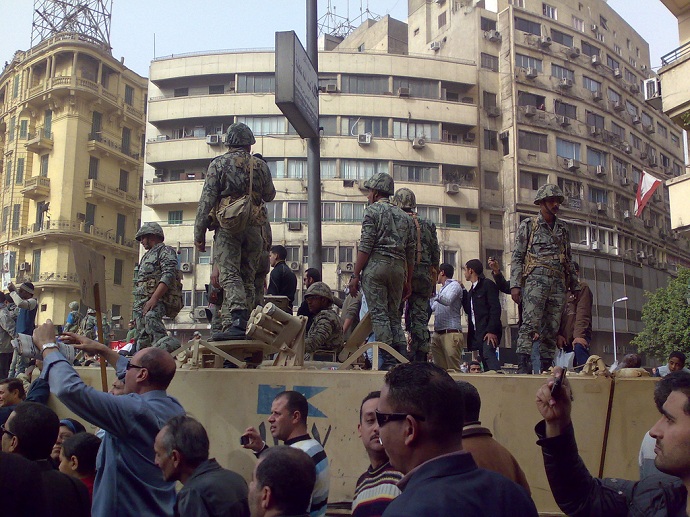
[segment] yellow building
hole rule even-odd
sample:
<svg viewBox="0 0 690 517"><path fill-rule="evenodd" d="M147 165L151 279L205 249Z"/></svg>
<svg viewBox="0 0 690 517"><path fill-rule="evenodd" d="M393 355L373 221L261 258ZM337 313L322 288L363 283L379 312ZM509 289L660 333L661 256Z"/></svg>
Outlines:
<svg viewBox="0 0 690 517"><path fill-rule="evenodd" d="M25 280L34 282L40 306L38 322L51 318L57 323L64 322L69 302L79 298L79 285L73 262L70 241L77 241L92 247L106 256L106 296L109 316L129 319L131 312L132 273L139 256L139 245L133 238L138 227L141 207L141 182L147 81L113 58L108 46L79 34L61 33L43 41L27 51L18 51L0 75L0 166L2 186L0 190L0 250L9 258L9 275L16 283Z"/></svg>
<svg viewBox="0 0 690 517"><path fill-rule="evenodd" d="M669 118L646 107L641 91L649 66L648 44L603 1L591 1L586 8L563 1L466 2L410 0L408 24L387 17L367 21L343 40L330 36L322 38L319 60L324 281L342 296L356 252L365 200L358 186L375 171L391 172L398 187L409 187L416 193L420 215L437 223L443 259L459 269L468 259L496 256L509 265L515 232L521 218L537 212L532 202L538 187L547 181L561 185L567 197L562 216L570 226L573 249L595 294L594 323L596 352L610 353L611 301L628 294L630 301L616 310L619 343L626 344L639 329L643 290L663 285L677 263L690 263L687 245L670 234L667 196L662 190L639 219L632 215L636 186L643 168L665 178L680 174L684 147ZM207 326L203 320L204 286L210 276L210 253L199 255L193 249L192 225L206 167L212 158L224 152L221 135L232 121L246 122L258 136L254 150L265 156L279 193L270 207L274 241L288 247L288 263L300 278L308 264L306 223L307 219L306 142L299 138L274 103L274 53L238 51L175 56L151 62L143 219L163 222L168 243L178 247L185 278L185 308L171 327L183 336ZM517 316L513 302L504 299L504 321L514 333ZM503 345L510 346L511 332L507 330Z"/></svg>

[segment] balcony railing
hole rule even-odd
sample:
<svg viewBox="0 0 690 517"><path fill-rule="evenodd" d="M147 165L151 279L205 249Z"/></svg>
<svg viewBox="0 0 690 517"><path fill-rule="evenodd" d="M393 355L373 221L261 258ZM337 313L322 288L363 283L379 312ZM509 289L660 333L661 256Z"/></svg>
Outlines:
<svg viewBox="0 0 690 517"><path fill-rule="evenodd" d="M675 61L685 57L690 54L690 41L661 57L662 65L663 66L669 65Z"/></svg>
<svg viewBox="0 0 690 517"><path fill-rule="evenodd" d="M90 133L88 136L88 141L93 141L98 142L115 150L135 160L139 160L141 154L137 153L133 153L130 148L126 148L122 143L104 137L99 133Z"/></svg>
<svg viewBox="0 0 690 517"><path fill-rule="evenodd" d="M138 200L136 196L125 192L117 188L105 184L97 180L90 179L85 181L85 188L87 195L91 191L98 192L107 196L118 199L124 202L138 204Z"/></svg>
<svg viewBox="0 0 690 517"><path fill-rule="evenodd" d="M37 223L22 227L16 230L11 231L11 239L21 239L38 234L63 234L82 235L86 234L101 242L120 245L135 250L138 248L139 243L132 239L128 239L119 235L115 235L113 228L105 230L87 222L76 220L48 220L41 223Z"/></svg>
<svg viewBox="0 0 690 517"><path fill-rule="evenodd" d="M79 284L79 278L76 273L60 272L41 272L38 277L38 279L33 281L39 284L62 284L66 283Z"/></svg>

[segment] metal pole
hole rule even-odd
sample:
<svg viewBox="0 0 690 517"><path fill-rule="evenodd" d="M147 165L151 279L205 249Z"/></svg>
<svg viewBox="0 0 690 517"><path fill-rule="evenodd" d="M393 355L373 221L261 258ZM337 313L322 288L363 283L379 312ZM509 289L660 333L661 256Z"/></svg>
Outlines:
<svg viewBox="0 0 690 517"><path fill-rule="evenodd" d="M616 335L615 312L615 304L621 302L627 301L629 297L625 296L616 300L612 303L612 321L613 339L613 343L614 363L618 362L617 361L617 354Z"/></svg>
<svg viewBox="0 0 690 517"><path fill-rule="evenodd" d="M321 189L320 164L320 143L318 134L316 138L308 138L308 152L307 156L308 178L308 258L309 266L321 271L322 267ZM318 34L317 11L317 0L306 0L306 14L307 54L318 74Z"/></svg>

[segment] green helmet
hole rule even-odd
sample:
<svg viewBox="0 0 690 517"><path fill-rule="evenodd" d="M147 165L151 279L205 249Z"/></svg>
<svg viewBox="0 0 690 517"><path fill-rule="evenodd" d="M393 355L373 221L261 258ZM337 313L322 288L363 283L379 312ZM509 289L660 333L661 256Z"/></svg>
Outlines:
<svg viewBox="0 0 690 517"><path fill-rule="evenodd" d="M72 310L78 310L80 305L78 301L71 301L68 306Z"/></svg>
<svg viewBox="0 0 690 517"><path fill-rule="evenodd" d="M408 211L412 211L416 209L416 197L413 191L407 188L399 188L395 193L393 200L393 204L404 210Z"/></svg>
<svg viewBox="0 0 690 517"><path fill-rule="evenodd" d="M164 233L162 227L158 223L154 222L145 222L141 227L136 234L134 238L138 241L141 241L141 238L146 235L155 235L159 237L164 240Z"/></svg>
<svg viewBox="0 0 690 517"><path fill-rule="evenodd" d="M88 308L87 313L88 314L96 314L96 310L92 308Z"/></svg>
<svg viewBox="0 0 690 517"><path fill-rule="evenodd" d="M368 189L376 190L383 194L383 195L392 196L395 190L393 178L389 174L385 173L375 173L372 177L365 181L364 187Z"/></svg>
<svg viewBox="0 0 690 517"><path fill-rule="evenodd" d="M534 200L534 205L539 205L541 201L545 200L549 198L558 198L560 203L564 203L564 195L561 189L558 185L552 184L543 184L538 190Z"/></svg>
<svg viewBox="0 0 690 517"><path fill-rule="evenodd" d="M315 282L311 285L310 285L305 294L304 297L307 298L311 296L320 296L328 299L329 300L333 301L333 296L330 287L326 283L322 282Z"/></svg>
<svg viewBox="0 0 690 517"><path fill-rule="evenodd" d="M252 131L248 126L243 123L234 123L228 127L226 135L226 145L230 147L240 147L255 144L256 141Z"/></svg>

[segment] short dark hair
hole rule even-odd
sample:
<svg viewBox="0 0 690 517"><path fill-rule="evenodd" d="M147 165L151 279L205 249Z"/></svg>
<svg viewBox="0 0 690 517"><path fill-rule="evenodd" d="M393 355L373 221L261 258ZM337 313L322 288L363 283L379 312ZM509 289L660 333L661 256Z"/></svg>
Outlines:
<svg viewBox="0 0 690 517"><path fill-rule="evenodd" d="M175 374L175 368L174 363L166 365L164 359L171 356L168 352L160 348L150 347L147 352L141 356L141 366L148 370L149 380L152 385L167 389Z"/></svg>
<svg viewBox="0 0 690 517"><path fill-rule="evenodd" d="M311 278L314 282L318 282L322 281L322 277L321 273L318 269L314 268L309 268L305 271L305 275L309 278Z"/></svg>
<svg viewBox="0 0 690 517"><path fill-rule="evenodd" d="M686 355L683 353L679 351L674 351L669 354L669 360L674 357L679 359L682 363L684 366L686 362Z"/></svg>
<svg viewBox="0 0 690 517"><path fill-rule="evenodd" d="M407 363L398 365L388 372L385 377L385 382L389 389L389 397L391 405L395 412L404 412L424 417L432 439L442 443L447 443L461 435L464 422L464 405L462 393L456 383L445 370L431 363Z"/></svg>
<svg viewBox="0 0 690 517"><path fill-rule="evenodd" d="M101 439L90 433L84 432L80 432L64 440L62 444L62 454L68 459L75 455L78 460L78 465L77 472L84 475L89 475L95 473L96 469L96 459L101 442Z"/></svg>
<svg viewBox="0 0 690 517"><path fill-rule="evenodd" d="M477 422L480 420L481 400L479 393L476 387L467 381L459 380L456 382L462 393L464 402L464 423L467 424L473 422Z"/></svg>
<svg viewBox="0 0 690 517"><path fill-rule="evenodd" d="M285 247L281 245L275 245L271 247L270 252L272 252L276 254L280 260L285 260L287 256L287 251Z"/></svg>
<svg viewBox="0 0 690 517"><path fill-rule="evenodd" d="M209 455L209 439L206 431L202 424L192 417L187 415L178 415L168 420L165 425L162 441L166 451L170 456L174 449L181 453L186 463L192 467L196 467L208 459Z"/></svg>
<svg viewBox="0 0 690 517"><path fill-rule="evenodd" d="M15 378L8 378L0 380L0 385L6 384L8 391L12 392L13 391L19 391L19 395L22 400L26 398L26 394L23 382L19 379Z"/></svg>
<svg viewBox="0 0 690 517"><path fill-rule="evenodd" d="M690 415L690 373L683 370L679 370L668 374L659 381L655 387L654 397L655 403L659 411L672 391L679 391L686 396L686 401L683 409L685 414Z"/></svg>
<svg viewBox="0 0 690 517"><path fill-rule="evenodd" d="M630 354L626 354L623 358L621 362L621 368L640 368L642 365L642 361L641 357L637 354L632 353Z"/></svg>
<svg viewBox="0 0 690 517"><path fill-rule="evenodd" d="M316 472L313 460L309 455L300 449L287 446L276 446L268 449L262 454L256 469L255 477L259 488L270 487L273 496L277 507L285 515L300 515L306 513L309 507L316 480Z"/></svg>
<svg viewBox="0 0 690 517"><path fill-rule="evenodd" d="M481 367L481 363L479 361L473 360L471 362L470 360L469 366L471 366L476 365Z"/></svg>
<svg viewBox="0 0 690 517"><path fill-rule="evenodd" d="M370 400L380 398L380 391L373 391L366 395L365 397L362 401L360 405L360 410L359 414L360 422L361 422L363 414L362 411L363 404Z"/></svg>
<svg viewBox="0 0 690 517"><path fill-rule="evenodd" d="M471 269L478 275L481 276L483 273L483 266L481 262L477 259L471 259L465 264L466 268Z"/></svg>
<svg viewBox="0 0 690 517"><path fill-rule="evenodd" d="M22 402L13 411L14 417L5 424L7 430L16 436L19 441L18 451L21 455L30 460L34 461L47 459L51 453L59 433L59 419L56 413L45 405L34 402Z"/></svg>
<svg viewBox="0 0 690 517"><path fill-rule="evenodd" d="M283 391L275 396L274 400L284 397L286 400L286 408L291 413L298 411L300 414L300 421L306 425L308 414L308 402L304 395L296 391Z"/></svg>
<svg viewBox="0 0 690 517"><path fill-rule="evenodd" d="M454 274L454 267L448 263L442 263L439 267L439 271L443 272L447 278L453 278Z"/></svg>

